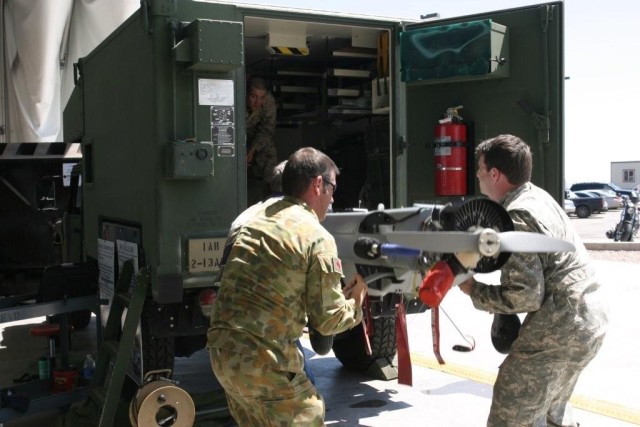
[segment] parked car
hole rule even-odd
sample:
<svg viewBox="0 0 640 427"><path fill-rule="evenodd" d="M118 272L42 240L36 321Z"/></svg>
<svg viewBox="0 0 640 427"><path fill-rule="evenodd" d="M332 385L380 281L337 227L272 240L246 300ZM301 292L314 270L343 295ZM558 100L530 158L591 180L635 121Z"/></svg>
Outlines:
<svg viewBox="0 0 640 427"><path fill-rule="evenodd" d="M604 212L608 211L608 204L604 195L596 193L595 190L591 191L592 190L585 190L583 191L575 191L574 193L579 197L594 197L601 198L603 199L602 210L596 211L594 209L594 212Z"/></svg>
<svg viewBox="0 0 640 427"><path fill-rule="evenodd" d="M581 197L572 191L565 191L565 197L573 202L575 206L575 211L576 215L580 218L586 218L590 216L593 212L600 212L604 210L604 205L605 201L603 197L590 196L586 197Z"/></svg>
<svg viewBox="0 0 640 427"><path fill-rule="evenodd" d="M624 203L623 197L617 194L611 190L588 190L589 192L604 196L608 206L608 209L617 209L622 207Z"/></svg>
<svg viewBox="0 0 640 427"><path fill-rule="evenodd" d="M575 205L572 201L568 199L564 199L564 210L567 215L575 214Z"/></svg>
<svg viewBox="0 0 640 427"><path fill-rule="evenodd" d="M638 193L634 190L623 189L615 184L611 183L597 182L584 182L573 184L570 188L571 191L577 191L597 189L604 190L608 189L614 191L616 194L628 196L633 203L637 203L640 201L640 197Z"/></svg>

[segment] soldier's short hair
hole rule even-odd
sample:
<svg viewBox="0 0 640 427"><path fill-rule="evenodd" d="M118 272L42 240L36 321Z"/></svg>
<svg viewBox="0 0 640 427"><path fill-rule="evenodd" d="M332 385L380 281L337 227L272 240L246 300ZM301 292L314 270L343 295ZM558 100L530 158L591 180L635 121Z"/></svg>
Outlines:
<svg viewBox="0 0 640 427"><path fill-rule="evenodd" d="M321 151L311 147L300 148L290 156L284 169L282 177L282 186L284 195L293 196L299 198L304 194L310 184L317 176L321 176L328 182L330 179L333 171L337 177L339 171L333 160Z"/></svg>
<svg viewBox="0 0 640 427"><path fill-rule="evenodd" d="M505 175L512 185L519 186L530 181L531 177L533 160L530 148L523 140L516 136L507 134L503 134L482 142L476 147L475 152L476 158L483 157L485 165L488 170L495 168Z"/></svg>
<svg viewBox="0 0 640 427"><path fill-rule="evenodd" d="M262 78L258 76L252 76L248 81L247 88L248 88L247 92L249 92L251 88L254 88L260 90L267 90L268 88L265 80Z"/></svg>

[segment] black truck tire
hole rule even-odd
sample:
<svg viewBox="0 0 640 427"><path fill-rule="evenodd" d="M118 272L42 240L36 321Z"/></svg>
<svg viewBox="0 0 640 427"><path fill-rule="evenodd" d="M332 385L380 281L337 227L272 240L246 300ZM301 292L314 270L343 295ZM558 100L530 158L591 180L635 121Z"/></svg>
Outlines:
<svg viewBox="0 0 640 427"><path fill-rule="evenodd" d="M161 338L152 336L143 341L144 367L145 373L150 371L162 369L171 369L173 372L174 364L175 341L173 337L169 338Z"/></svg>
<svg viewBox="0 0 640 427"><path fill-rule="evenodd" d="M373 332L373 336L369 337L372 351L371 357L367 354L365 346L363 327L361 324L335 338L333 345L333 350L337 359L347 368L359 371L366 371L374 361L381 358L385 358L390 361L395 357L396 347L395 318L391 317L382 317L374 319Z"/></svg>
<svg viewBox="0 0 640 427"><path fill-rule="evenodd" d="M310 343L312 348L316 354L320 355L324 355L328 354L331 350L333 345L334 339L334 335L326 336L321 334L310 326L308 330Z"/></svg>
<svg viewBox="0 0 640 427"><path fill-rule="evenodd" d="M151 332L147 321L144 316L141 320L141 329L140 333L136 338L138 341L137 345L142 347L142 367L144 371L141 373L142 377L149 371L169 369L173 372L175 359L175 337L160 337L154 336ZM140 356L137 352L136 357L138 365ZM136 370L140 370L140 366L136 366Z"/></svg>

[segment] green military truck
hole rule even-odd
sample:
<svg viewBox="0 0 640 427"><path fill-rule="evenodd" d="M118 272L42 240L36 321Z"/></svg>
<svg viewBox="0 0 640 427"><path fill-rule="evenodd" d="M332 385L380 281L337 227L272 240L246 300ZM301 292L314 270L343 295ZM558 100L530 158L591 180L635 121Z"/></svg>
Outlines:
<svg viewBox="0 0 640 427"><path fill-rule="evenodd" d="M480 140L503 133L517 134L532 145L534 156L533 180L561 201L563 197L564 118L563 105L563 3L557 2L437 21L412 22L366 16L192 0L154 0L141 2L141 8L76 65L75 88L64 111L65 142L82 144L82 214L84 259L100 264L100 292L108 297L118 273L109 271L120 259L132 257L151 271L151 289L140 324L143 370L172 367L174 357L187 356L205 346L209 311L223 246L230 222L246 207L245 82L249 76L261 76L268 82L278 105L276 145L281 160L301 146L314 146L331 155L341 170L330 227L339 227L341 211L409 207L416 203L441 204L477 195L473 149ZM373 318L386 318L380 339L372 340L374 356L393 357L393 304L378 304L388 308L374 313ZM372 282L377 303L403 292L409 302L415 297L413 285L382 287ZM372 359L348 358L348 363L365 370ZM390 267L383 278L395 282L405 280ZM340 354L350 353L341 342ZM354 340L352 346L363 346L362 340Z"/></svg>

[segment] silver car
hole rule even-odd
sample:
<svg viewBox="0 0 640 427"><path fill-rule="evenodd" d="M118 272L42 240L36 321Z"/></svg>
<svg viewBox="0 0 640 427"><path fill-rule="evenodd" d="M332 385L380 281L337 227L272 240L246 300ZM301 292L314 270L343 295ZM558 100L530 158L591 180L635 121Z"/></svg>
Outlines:
<svg viewBox="0 0 640 427"><path fill-rule="evenodd" d="M617 209L622 207L624 203L624 199L613 191L611 190L599 190L595 189L593 190L584 190L593 193L594 193L600 196L604 196L607 203L609 209Z"/></svg>
<svg viewBox="0 0 640 427"><path fill-rule="evenodd" d="M575 205L572 201L568 199L564 199L564 210L567 214L568 215L575 214Z"/></svg>

